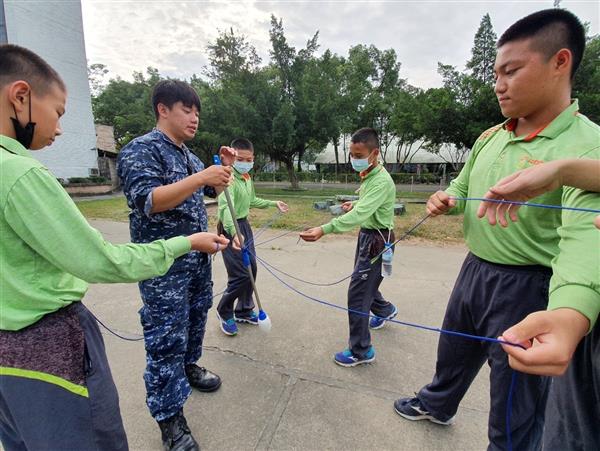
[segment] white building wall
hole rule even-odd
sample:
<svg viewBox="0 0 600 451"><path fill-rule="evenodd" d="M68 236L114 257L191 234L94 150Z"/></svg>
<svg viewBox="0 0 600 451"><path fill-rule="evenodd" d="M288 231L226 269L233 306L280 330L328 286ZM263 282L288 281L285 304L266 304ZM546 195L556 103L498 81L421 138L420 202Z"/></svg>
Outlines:
<svg viewBox="0 0 600 451"><path fill-rule="evenodd" d="M90 175L90 169L97 169L96 139L87 74L87 62L84 41L81 6L79 1L8 1L4 0L4 9L8 42L28 48L41 56L61 75L67 87L68 93L66 113L61 120L63 135L58 138L52 146L44 150L32 152L34 156L50 169L59 178L78 177L86 177Z"/></svg>

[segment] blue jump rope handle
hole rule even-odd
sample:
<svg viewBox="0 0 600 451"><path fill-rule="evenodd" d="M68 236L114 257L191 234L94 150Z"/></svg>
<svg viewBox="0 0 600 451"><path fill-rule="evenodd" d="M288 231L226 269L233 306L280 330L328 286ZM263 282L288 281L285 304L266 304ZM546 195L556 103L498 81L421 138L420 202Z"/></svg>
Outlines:
<svg viewBox="0 0 600 451"><path fill-rule="evenodd" d="M213 163L216 165L220 165L222 164L219 155L215 155L217 154L213 155Z"/></svg>

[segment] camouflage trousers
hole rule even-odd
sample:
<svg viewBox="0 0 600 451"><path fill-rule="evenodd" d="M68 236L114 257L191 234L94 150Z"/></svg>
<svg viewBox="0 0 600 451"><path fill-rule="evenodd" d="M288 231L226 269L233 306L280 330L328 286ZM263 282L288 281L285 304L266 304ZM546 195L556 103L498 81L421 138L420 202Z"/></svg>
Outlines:
<svg viewBox="0 0 600 451"><path fill-rule="evenodd" d="M147 404L151 414L158 422L172 416L180 410L191 393L191 389L185 373L185 365L194 364L201 356L208 311L212 305L212 281L210 257L206 254L201 254L199 265L195 268L170 272L163 276L147 280L139 283L143 306L139 312L144 334L146 354L146 367L144 378L147 394Z"/></svg>

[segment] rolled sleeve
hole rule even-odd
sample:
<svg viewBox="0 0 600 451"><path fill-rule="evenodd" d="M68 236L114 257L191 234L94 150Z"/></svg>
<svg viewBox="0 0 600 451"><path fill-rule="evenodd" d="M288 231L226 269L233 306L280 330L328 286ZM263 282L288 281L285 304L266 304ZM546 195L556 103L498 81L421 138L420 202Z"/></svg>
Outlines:
<svg viewBox="0 0 600 451"><path fill-rule="evenodd" d="M156 188L164 185L163 168L155 156L151 148L142 143L133 143L130 147L126 147L120 152L118 160L118 173L123 185L123 190L130 207L137 210L144 215L149 216L152 210L152 191Z"/></svg>

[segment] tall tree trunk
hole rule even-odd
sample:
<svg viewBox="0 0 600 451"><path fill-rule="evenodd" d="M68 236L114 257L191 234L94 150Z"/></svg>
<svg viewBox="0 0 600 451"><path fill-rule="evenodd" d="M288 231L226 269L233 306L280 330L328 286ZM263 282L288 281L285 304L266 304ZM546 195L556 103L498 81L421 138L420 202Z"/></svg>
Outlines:
<svg viewBox="0 0 600 451"><path fill-rule="evenodd" d="M298 173L302 172L302 168L301 166L302 160L305 150L302 148L297 152L298 156L297 169Z"/></svg>
<svg viewBox="0 0 600 451"><path fill-rule="evenodd" d="M338 143L338 138L333 139L334 152L335 156L335 174L337 178L337 176L339 172L339 162Z"/></svg>
<svg viewBox="0 0 600 451"><path fill-rule="evenodd" d="M299 185L295 170L294 169L293 159L292 158L285 160L285 164L288 172L288 175L289 179L292 189L300 189Z"/></svg>

